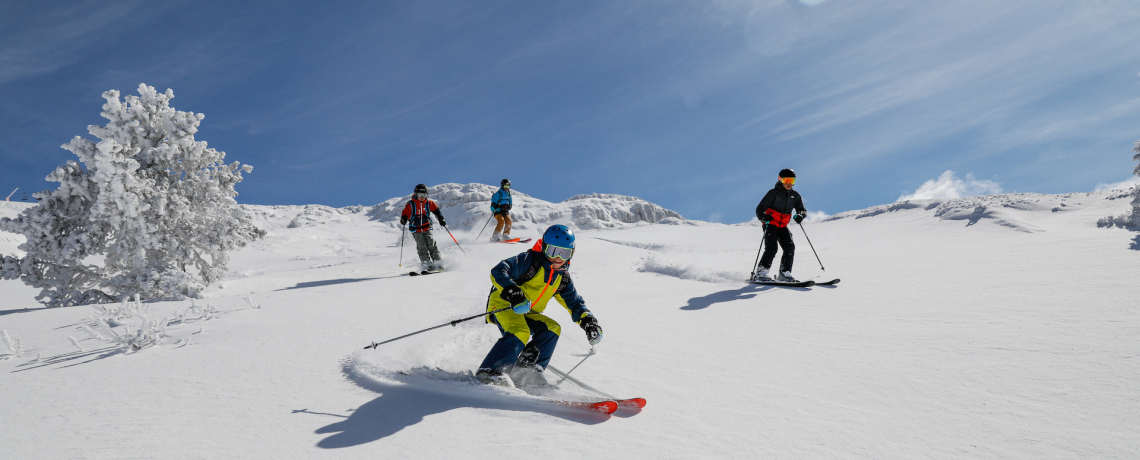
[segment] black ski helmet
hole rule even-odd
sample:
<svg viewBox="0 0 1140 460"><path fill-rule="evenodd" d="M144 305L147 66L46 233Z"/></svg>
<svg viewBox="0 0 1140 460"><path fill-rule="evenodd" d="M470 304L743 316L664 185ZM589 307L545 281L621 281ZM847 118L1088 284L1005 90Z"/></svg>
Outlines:
<svg viewBox="0 0 1140 460"><path fill-rule="evenodd" d="M507 179L503 179L501 182L501 187L508 188L511 186L511 182Z"/></svg>
<svg viewBox="0 0 1140 460"><path fill-rule="evenodd" d="M415 186L414 193L428 193L428 190L425 184L419 184Z"/></svg>
<svg viewBox="0 0 1140 460"><path fill-rule="evenodd" d="M779 173L778 177L781 178L786 178L788 177L795 178L796 176L795 172L791 169L782 169Z"/></svg>

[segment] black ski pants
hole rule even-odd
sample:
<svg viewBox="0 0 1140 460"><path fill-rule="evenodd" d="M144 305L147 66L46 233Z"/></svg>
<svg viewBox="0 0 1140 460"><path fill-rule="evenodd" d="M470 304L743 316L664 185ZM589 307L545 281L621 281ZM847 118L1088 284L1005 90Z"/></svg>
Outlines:
<svg viewBox="0 0 1140 460"><path fill-rule="evenodd" d="M795 245L792 239L790 228L786 227L777 227L773 225L769 225L764 238L765 249L759 264L766 269L770 269L774 259L777 249L777 242L783 251L779 272L790 272L794 261Z"/></svg>

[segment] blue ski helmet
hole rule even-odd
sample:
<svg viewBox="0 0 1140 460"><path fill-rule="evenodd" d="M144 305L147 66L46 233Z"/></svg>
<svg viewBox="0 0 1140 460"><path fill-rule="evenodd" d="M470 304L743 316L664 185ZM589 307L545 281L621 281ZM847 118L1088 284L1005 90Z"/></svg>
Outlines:
<svg viewBox="0 0 1140 460"><path fill-rule="evenodd" d="M556 256L549 253L554 252L565 256L563 260L569 260L575 247L575 235L569 228L564 225L553 225L544 232L542 239L543 244L542 251L550 256ZM567 249L570 251L553 251L550 246Z"/></svg>

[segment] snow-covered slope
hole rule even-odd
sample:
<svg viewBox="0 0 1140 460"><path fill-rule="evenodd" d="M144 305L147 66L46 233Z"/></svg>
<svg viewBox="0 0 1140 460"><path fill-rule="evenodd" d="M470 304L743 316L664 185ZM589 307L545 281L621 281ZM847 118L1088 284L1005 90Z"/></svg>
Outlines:
<svg viewBox="0 0 1140 460"><path fill-rule="evenodd" d="M595 415L500 395L482 387L435 384L421 375L458 375L474 369L498 335L494 326L471 320L365 351L362 346L479 313L486 302L489 267L525 246L468 242L478 229L480 206L450 205L447 218L472 225L456 234L468 255L441 238L449 272L425 277L403 277L414 251L407 247L400 267L399 229L387 224L401 198L383 208L249 207L270 230L267 238L233 254L231 277L199 301L145 303L146 311L119 318L118 332L134 331L141 318L177 318L161 345L129 353L76 329L103 313L89 307L43 310L28 296L4 296L0 327L21 344L19 357L0 345L0 411L9 415L0 442L4 458L478 458L517 455L551 458L1140 458L1140 370L1140 312L1137 308L1140 238L1133 230L1096 227L1097 219L1126 211L1129 200L1108 192L1060 195L1017 194L889 205L840 214L825 222L804 224L821 263L796 227L796 274L803 278L843 278L837 287L786 289L743 284L755 258L761 232L752 224L580 226L574 282L606 332L593 357L581 331L554 307L547 311L564 329L552 364L587 382L616 396L643 396L650 402L643 411ZM574 220L574 199L531 214L529 233L545 223ZM613 200L604 213L612 223L628 201ZM0 280L4 294L20 285Z"/></svg>

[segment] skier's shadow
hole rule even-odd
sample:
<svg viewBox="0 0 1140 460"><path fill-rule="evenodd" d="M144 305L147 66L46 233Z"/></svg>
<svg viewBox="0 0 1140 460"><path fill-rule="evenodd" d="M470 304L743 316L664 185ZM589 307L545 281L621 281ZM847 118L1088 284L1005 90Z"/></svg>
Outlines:
<svg viewBox="0 0 1140 460"><path fill-rule="evenodd" d="M574 422L585 424L597 424L610 419L609 415L592 413L564 407L541 401L493 394L491 389L471 384L471 394L463 394L426 390L403 384L386 384L353 377L353 381L365 388L383 394L354 410L346 419L327 425L315 431L319 434L331 434L317 443L318 448L333 449L355 446L379 440L395 434L405 428L419 423L427 416L461 408L478 408L532 412L542 413ZM304 409L293 413L315 414Z"/></svg>
<svg viewBox="0 0 1140 460"><path fill-rule="evenodd" d="M752 284L748 284L742 288L712 293L705 296L695 297L688 300L688 304L680 308L683 310L698 310L706 308L714 304L742 300L750 299L761 293L774 289L774 286L768 286Z"/></svg>
<svg viewBox="0 0 1140 460"><path fill-rule="evenodd" d="M298 283L294 286L281 289L277 289L277 291L311 288L340 284L352 283L366 281L403 277L403 274L400 275L382 277L360 278L351 278L305 282Z"/></svg>

